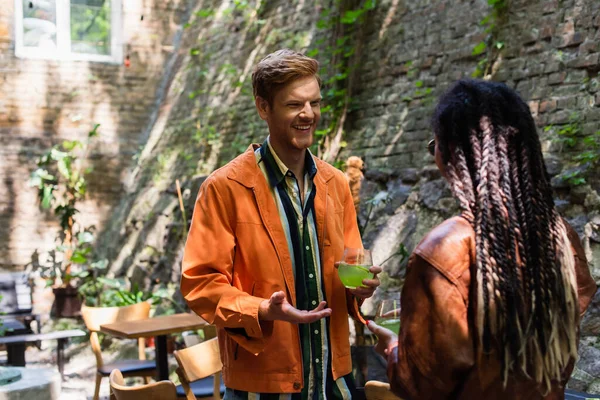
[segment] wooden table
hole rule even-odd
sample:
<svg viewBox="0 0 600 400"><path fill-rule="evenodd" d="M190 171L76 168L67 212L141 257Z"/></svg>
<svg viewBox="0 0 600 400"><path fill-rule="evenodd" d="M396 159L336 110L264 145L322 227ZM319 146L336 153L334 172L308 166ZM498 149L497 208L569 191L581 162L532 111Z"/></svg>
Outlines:
<svg viewBox="0 0 600 400"><path fill-rule="evenodd" d="M155 346L157 369L157 380L168 380L169 376L167 354L167 336L171 334L191 330L195 330L205 326L208 323L195 314L186 313L155 317L141 320L118 322L99 326L101 331L120 338L136 338L155 337Z"/></svg>
<svg viewBox="0 0 600 400"><path fill-rule="evenodd" d="M72 329L74 330L54 331L56 332L37 334L25 334L0 337L0 344L4 344L7 346L8 360L8 365L21 366L25 366L25 344L45 340L57 340L57 365L62 378L64 381L64 348L66 341L70 338L86 336L85 332L79 329Z"/></svg>

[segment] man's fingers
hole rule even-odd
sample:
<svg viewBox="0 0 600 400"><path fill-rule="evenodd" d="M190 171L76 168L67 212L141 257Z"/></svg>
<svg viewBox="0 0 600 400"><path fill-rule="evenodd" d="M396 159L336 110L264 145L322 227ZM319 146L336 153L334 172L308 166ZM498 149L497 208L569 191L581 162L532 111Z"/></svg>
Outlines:
<svg viewBox="0 0 600 400"><path fill-rule="evenodd" d="M330 308L327 308L316 311L317 309L311 311L301 310L291 307L288 312L288 316L290 317L289 321L297 323L311 323L330 316L332 311ZM320 304L317 308L321 307Z"/></svg>
<svg viewBox="0 0 600 400"><path fill-rule="evenodd" d="M369 271L372 273L377 274L382 272L382 268L379 266L374 266L376 265L369 267Z"/></svg>
<svg viewBox="0 0 600 400"><path fill-rule="evenodd" d="M327 303L324 301L322 301L316 308L311 311L312 312L318 312L324 309Z"/></svg>
<svg viewBox="0 0 600 400"><path fill-rule="evenodd" d="M380 284L380 283L379 279L364 279L362 282L363 285L367 287L373 288L377 288Z"/></svg>
<svg viewBox="0 0 600 400"><path fill-rule="evenodd" d="M286 297L284 292L283 291L279 291L272 294L270 299L272 304L282 304Z"/></svg>

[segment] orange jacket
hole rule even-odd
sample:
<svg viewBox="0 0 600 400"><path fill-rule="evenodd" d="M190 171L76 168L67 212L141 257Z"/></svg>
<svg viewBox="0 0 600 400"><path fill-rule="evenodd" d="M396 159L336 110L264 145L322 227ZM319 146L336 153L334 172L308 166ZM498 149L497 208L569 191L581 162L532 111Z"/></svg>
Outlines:
<svg viewBox="0 0 600 400"><path fill-rule="evenodd" d="M475 258L475 233L469 223L461 217L454 217L442 223L425 236L411 256L401 296L401 324L398 347L393 350L388 358L388 374L393 391L404 399L435 400L451 399L460 400L482 399L489 400L553 400L564 399L564 387L573 370L573 362L564 370L564 382L556 382L551 392L546 397L540 394L540 389L533 381L509 375L508 386L504 388L498 359L493 353L479 361L475 349L473 319L469 308L471 280L471 271ZM597 287L591 276L582 246L575 231L567 224L568 233L574 252L580 313L584 313L596 291Z"/></svg>
<svg viewBox="0 0 600 400"><path fill-rule="evenodd" d="M225 386L230 388L252 392L291 393L300 391L303 386L303 379L299 333L296 324L282 321L267 322L258 320L259 303L281 289L286 292L290 303L296 302L294 278L289 250L276 205L267 182L256 163L254 152L258 145L251 145L246 152L209 176L200 188L184 253L181 290L191 309L207 321L218 327ZM332 311L330 318L330 347L332 354L332 369L334 380L352 371L349 340L348 312L358 317L357 301L345 290L334 268L334 262L342 259L344 247L362 247L354 207L347 180L343 173L317 158L318 171L314 181L317 191L314 203L326 299Z"/></svg>

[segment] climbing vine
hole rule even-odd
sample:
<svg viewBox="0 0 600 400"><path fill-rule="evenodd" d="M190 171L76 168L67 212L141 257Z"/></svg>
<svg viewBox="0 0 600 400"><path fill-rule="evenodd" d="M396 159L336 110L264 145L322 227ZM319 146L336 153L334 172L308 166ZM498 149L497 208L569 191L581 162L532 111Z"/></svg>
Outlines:
<svg viewBox="0 0 600 400"><path fill-rule="evenodd" d="M315 150L320 157L341 167L341 163L336 161L338 153L347 144L343 139L343 127L347 115L354 105L352 94L353 75L358 64L357 51L361 51L358 40L361 27L364 23L369 12L375 9L376 5L375 0L335 0L329 5L322 5L322 10L317 25L320 39L314 42L315 47L307 52L308 56L318 58L321 64L320 74L323 80L322 94L323 98L322 115L322 128L316 131L316 139Z"/></svg>
<svg viewBox="0 0 600 400"><path fill-rule="evenodd" d="M600 130L588 135L582 134L582 116L578 113L573 111L570 115L566 124L558 126L549 125L544 128L544 132L551 132L555 134L551 141L558 145L559 152L564 153L564 159L567 163L567 168L558 176L564 181L571 185L576 186L585 184L590 176L600 165Z"/></svg>
<svg viewBox="0 0 600 400"><path fill-rule="evenodd" d="M484 78L490 76L494 65L504 47L504 42L498 40L500 28L507 20L510 0L486 0L491 7L491 12L480 21L480 25L485 26L484 32L487 34L486 38L473 47L472 51L472 55L480 58L479 59L477 66L472 76L476 78Z"/></svg>

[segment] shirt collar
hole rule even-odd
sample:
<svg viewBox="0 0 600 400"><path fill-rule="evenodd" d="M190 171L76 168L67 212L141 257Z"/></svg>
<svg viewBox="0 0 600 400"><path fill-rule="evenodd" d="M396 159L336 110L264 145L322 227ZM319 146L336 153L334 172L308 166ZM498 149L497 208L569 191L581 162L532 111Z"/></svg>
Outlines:
<svg viewBox="0 0 600 400"><path fill-rule="evenodd" d="M267 138L260 149L261 158L259 162L264 161L271 186L274 187L281 183L284 179L286 175L293 176L293 174L289 168L284 164L270 145L270 137ZM308 148L305 154L305 171L311 180L313 179L317 172L316 164L312 154Z"/></svg>

